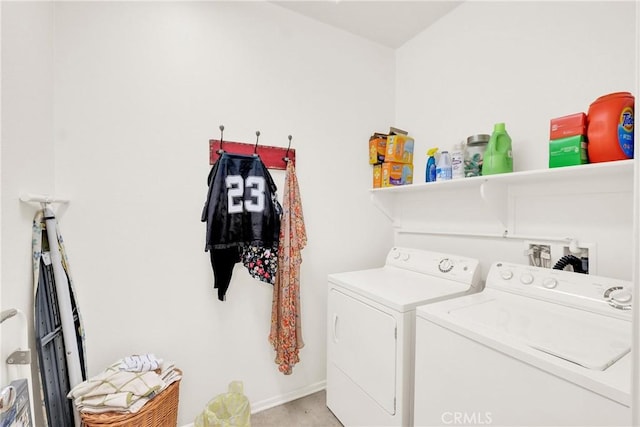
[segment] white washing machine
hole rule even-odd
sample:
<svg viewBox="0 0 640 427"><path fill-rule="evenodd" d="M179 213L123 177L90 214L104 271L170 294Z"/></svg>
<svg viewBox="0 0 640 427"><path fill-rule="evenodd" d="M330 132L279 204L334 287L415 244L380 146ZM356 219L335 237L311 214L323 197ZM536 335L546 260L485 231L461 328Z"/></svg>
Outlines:
<svg viewBox="0 0 640 427"><path fill-rule="evenodd" d="M483 292L418 308L416 315L415 426L448 425L541 426L622 426L631 424L631 282L570 272L496 262L490 269Z"/></svg>
<svg viewBox="0 0 640 427"><path fill-rule="evenodd" d="M474 292L481 288L478 260L458 256L406 248L393 248L388 254L385 265L380 268L334 274L329 275L328 298L327 395L327 406L345 426L410 426L412 421L415 310L417 306Z"/></svg>

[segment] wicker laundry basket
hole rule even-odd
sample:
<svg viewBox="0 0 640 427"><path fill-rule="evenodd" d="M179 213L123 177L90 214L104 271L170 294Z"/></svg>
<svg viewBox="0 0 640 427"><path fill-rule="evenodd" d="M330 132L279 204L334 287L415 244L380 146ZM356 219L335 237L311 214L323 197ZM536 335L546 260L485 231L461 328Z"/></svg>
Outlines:
<svg viewBox="0 0 640 427"><path fill-rule="evenodd" d="M177 427L177 419L179 396L179 385L180 379L171 384L159 394L150 400L136 413L132 414L117 412L110 412L98 414L88 413L81 413L81 417L84 427Z"/></svg>

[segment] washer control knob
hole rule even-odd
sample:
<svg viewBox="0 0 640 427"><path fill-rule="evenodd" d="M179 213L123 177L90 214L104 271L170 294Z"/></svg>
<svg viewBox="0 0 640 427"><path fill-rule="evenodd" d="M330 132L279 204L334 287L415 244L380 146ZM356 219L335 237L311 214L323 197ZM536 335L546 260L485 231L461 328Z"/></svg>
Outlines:
<svg viewBox="0 0 640 427"><path fill-rule="evenodd" d="M555 278L549 277L547 278L545 278L542 283L543 287L548 288L546 289L551 289L555 288L558 284L557 280Z"/></svg>
<svg viewBox="0 0 640 427"><path fill-rule="evenodd" d="M532 283L534 279L533 275L532 275L528 273L523 273L520 278L520 282L523 284L528 285Z"/></svg>
<svg viewBox="0 0 640 427"><path fill-rule="evenodd" d="M632 294L630 290L625 288L621 286L615 286L610 288L605 291L603 296L606 301L613 307L617 309L624 310L630 310L632 305L631 303L632 299Z"/></svg>
<svg viewBox="0 0 640 427"><path fill-rule="evenodd" d="M400 251L396 250L394 250L393 253L393 258L395 259L399 259L401 254Z"/></svg>
<svg viewBox="0 0 640 427"><path fill-rule="evenodd" d="M620 304L626 304L630 303L632 299L632 295L630 291L626 289L621 289L623 290L619 290L612 292L611 297L612 301L613 301Z"/></svg>
<svg viewBox="0 0 640 427"><path fill-rule="evenodd" d="M513 276L513 272L510 270L504 270L500 272L500 275L503 280L510 280Z"/></svg>
<svg viewBox="0 0 640 427"><path fill-rule="evenodd" d="M453 264L450 259L446 258L444 258L439 261L438 267L441 272L446 273L452 270L453 268Z"/></svg>
<svg viewBox="0 0 640 427"><path fill-rule="evenodd" d="M408 253L404 253L402 256L402 260L404 261L408 261L410 257L410 254Z"/></svg>

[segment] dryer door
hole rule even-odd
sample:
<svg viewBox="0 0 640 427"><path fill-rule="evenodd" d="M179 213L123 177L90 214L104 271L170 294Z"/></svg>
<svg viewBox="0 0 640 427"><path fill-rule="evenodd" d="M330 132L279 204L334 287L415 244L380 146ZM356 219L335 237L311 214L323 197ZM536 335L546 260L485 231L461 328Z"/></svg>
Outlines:
<svg viewBox="0 0 640 427"><path fill-rule="evenodd" d="M396 330L396 319L390 314L370 305L366 301L354 298L336 289L331 289L329 293L329 328L328 351L329 363L332 363L391 415L395 415L396 379L396 349L397 345Z"/></svg>

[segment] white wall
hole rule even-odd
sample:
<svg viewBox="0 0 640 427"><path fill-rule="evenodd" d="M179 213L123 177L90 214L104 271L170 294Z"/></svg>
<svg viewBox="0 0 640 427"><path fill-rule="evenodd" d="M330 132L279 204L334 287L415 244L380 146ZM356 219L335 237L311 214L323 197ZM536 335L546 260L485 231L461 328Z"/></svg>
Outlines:
<svg viewBox="0 0 640 427"><path fill-rule="evenodd" d="M2 3L2 308L17 306L31 313L30 228L34 207L17 202L19 191L54 192L72 196L73 202L60 218L86 327L90 375L117 358L135 352L150 352L175 361L185 372L181 394L180 425L191 421L210 397L224 391L229 380L242 379L251 402L263 407L322 384L325 377L325 291L326 273L379 265L392 241L387 221L369 201L370 170L363 145L371 132L395 124L416 136L415 177L421 178L425 160L421 155L431 146L447 147L473 133L490 132L493 123L504 120L513 139L516 170L545 168L548 119L585 109L600 94L633 88L635 60L623 43L634 34L633 3L470 2L464 4L395 52L385 49L265 3L244 2L176 3ZM226 125L225 139L252 142L259 128L263 144L286 145L286 135L293 133L309 243L303 254L302 284L303 324L306 345L291 377L278 373L267 339L272 290L236 268L226 303L216 301L207 254L203 253L204 225L198 221L206 192L208 139L218 137L218 124ZM513 254L519 244L445 239L412 239L409 244L469 254ZM272 171L281 189L284 174Z"/></svg>
<svg viewBox="0 0 640 427"><path fill-rule="evenodd" d="M366 142L371 131L387 129L393 117L394 52L311 21L265 2L136 3L72 2L55 4L55 188L73 198L60 223L68 249L85 324L90 375L121 356L146 351L174 361L186 372L181 387L180 423L190 423L210 398L226 390L229 380L243 379L246 393L256 407L272 405L285 396L323 385L325 379L326 277L329 272L363 268L382 263L392 239L387 220L370 204L371 168L366 162ZM292 133L309 243L303 252L302 281L302 321L305 346L292 376L281 375L273 361L275 354L268 343L272 287L249 277L242 266L237 266L225 303L216 300L200 215L207 191L208 139L219 137L219 124L225 124L225 140L254 142L256 129L262 131L262 144L284 146ZM272 171L278 186L283 189L284 172Z"/></svg>
<svg viewBox="0 0 640 427"><path fill-rule="evenodd" d="M31 328L33 316L32 306L33 290L31 263L31 223L37 206L30 206L19 202L18 195L23 191L40 192L54 192L53 125L53 4L49 2L2 2L2 145L1 149L2 219L0 232L2 236L1 288L0 309L18 308L24 312ZM24 334L18 317L3 323L0 361L0 384L4 385L11 380L25 375L24 369L8 369L4 362L9 354L22 345ZM35 348L31 360L36 361Z"/></svg>
<svg viewBox="0 0 640 427"><path fill-rule="evenodd" d="M396 51L396 124L412 131L416 140L415 175L421 183L423 179L427 148L435 146L448 150L471 134L491 133L494 123L505 122L512 140L515 171L545 169L548 165L549 122L551 118L588 110L589 104L598 97L611 92L636 90L636 53L633 48L636 28L634 2L483 2L465 2ZM535 237L574 237L597 246L596 273L630 280L632 272L632 187L614 188L610 195L599 189L582 188L574 183L577 195L561 195L565 181L542 192L511 195L516 201L513 229L517 234ZM475 257L483 261L484 274L493 261L501 260L525 263L524 242L515 240L409 235L398 235L396 244L443 250ZM485 206L478 203L481 199L464 201L465 194L436 196L427 205L438 212L430 215L427 208L422 215L430 229L482 233L496 233L492 223L486 221ZM462 218L457 228L451 226L450 218Z"/></svg>
<svg viewBox="0 0 640 427"><path fill-rule="evenodd" d="M396 51L397 72L396 79L396 123L412 131L416 139L417 151L415 166L419 177L423 177L427 149L434 146L450 150L454 144L474 134L491 132L495 123L504 122L513 141L514 169L519 170L543 169L548 167L549 122L551 118L588 110L589 104L603 94L618 91L634 91L635 61L634 49L635 25L634 2L589 1L547 2L479 2L464 3Z"/></svg>

